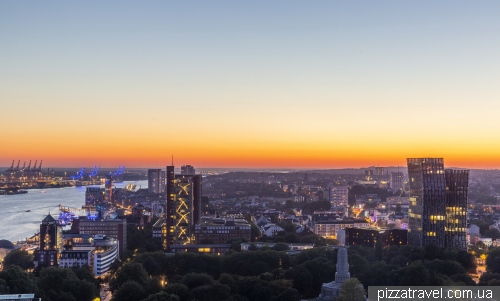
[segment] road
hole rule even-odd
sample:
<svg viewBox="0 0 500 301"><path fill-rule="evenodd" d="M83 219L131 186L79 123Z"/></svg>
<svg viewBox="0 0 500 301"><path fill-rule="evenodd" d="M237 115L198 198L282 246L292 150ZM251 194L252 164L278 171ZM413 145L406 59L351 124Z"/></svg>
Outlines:
<svg viewBox="0 0 500 301"><path fill-rule="evenodd" d="M101 286L99 294L100 296L102 301L110 301L112 297L112 295L110 291L106 291L107 288L109 288L109 285L107 283L102 286ZM105 296L105 298L103 298L101 297Z"/></svg>
<svg viewBox="0 0 500 301"><path fill-rule="evenodd" d="M482 274L486 272L486 266L478 263L477 266L477 273L471 273L470 275L475 282L478 283L480 278Z"/></svg>

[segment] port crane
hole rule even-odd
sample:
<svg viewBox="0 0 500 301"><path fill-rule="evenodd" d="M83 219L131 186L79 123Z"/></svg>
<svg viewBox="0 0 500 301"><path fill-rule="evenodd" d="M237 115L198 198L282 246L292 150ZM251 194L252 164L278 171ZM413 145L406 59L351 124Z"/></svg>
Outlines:
<svg viewBox="0 0 500 301"><path fill-rule="evenodd" d="M77 172L77 175L75 176L70 176L70 178L74 180L77 179L81 179L84 174L85 168L86 167L82 167L81 171Z"/></svg>
<svg viewBox="0 0 500 301"><path fill-rule="evenodd" d="M14 170L14 166L15 160L13 160L11 167L9 167L5 172L7 173L15 171Z"/></svg>
<svg viewBox="0 0 500 301"><path fill-rule="evenodd" d="M90 172L86 174L86 176L91 177L92 177L96 176L99 170L100 166L94 166L94 167Z"/></svg>
<svg viewBox="0 0 500 301"><path fill-rule="evenodd" d="M122 175L124 171L125 166L119 166L115 172L113 173L109 173L109 175Z"/></svg>
<svg viewBox="0 0 500 301"><path fill-rule="evenodd" d="M19 170L20 161L19 159L17 166L14 170L14 172L18 172Z"/></svg>
<svg viewBox="0 0 500 301"><path fill-rule="evenodd" d="M32 160L31 159L27 167L26 168L26 164L27 160L25 160L24 164L21 168L20 165L20 161L22 160L19 160L16 167L14 167L15 161L16 160L13 160L12 164L6 171L5 169L5 173L11 173L17 176L28 177L35 177L36 173L42 172L41 168L42 164L43 161L41 160L40 164L37 168L37 164L38 160L36 160L34 165L35 166L31 167Z"/></svg>

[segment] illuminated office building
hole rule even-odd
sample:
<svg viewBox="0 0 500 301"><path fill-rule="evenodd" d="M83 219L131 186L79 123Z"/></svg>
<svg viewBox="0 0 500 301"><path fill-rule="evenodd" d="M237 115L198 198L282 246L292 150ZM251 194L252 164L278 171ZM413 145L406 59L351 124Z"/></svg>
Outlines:
<svg viewBox="0 0 500 301"><path fill-rule="evenodd" d="M390 184L391 188L395 190L399 190L403 191L404 186L403 177L403 173L401 172L392 172L390 178Z"/></svg>
<svg viewBox="0 0 500 301"><path fill-rule="evenodd" d="M152 194L160 194L165 192L165 172L160 169L149 169L148 172L148 192Z"/></svg>
<svg viewBox="0 0 500 301"><path fill-rule="evenodd" d="M111 201L113 196L113 191L112 187L113 183L112 179L112 175L108 175L106 176L105 187L105 197L106 201Z"/></svg>
<svg viewBox="0 0 500 301"><path fill-rule="evenodd" d="M194 167L190 165L184 165L186 166L181 166L181 175L195 175L196 173Z"/></svg>
<svg viewBox="0 0 500 301"><path fill-rule="evenodd" d="M103 199L105 191L99 187L86 187L85 201L85 205L90 207L98 205Z"/></svg>
<svg viewBox="0 0 500 301"><path fill-rule="evenodd" d="M408 160L408 167L410 190L409 222L408 229L408 244L419 247L432 244L442 247L461 249L466 249L467 209L468 181L469 170L458 170L444 169L444 162L442 158L417 158Z"/></svg>
<svg viewBox="0 0 500 301"><path fill-rule="evenodd" d="M175 175L174 166L167 166L166 181L167 198L166 221L163 226L162 233L166 233L162 238L164 247L168 248L172 245L181 245L193 243L194 238L194 225L198 223L201 217L202 175Z"/></svg>
<svg viewBox="0 0 500 301"><path fill-rule="evenodd" d="M384 174L384 167L375 167L375 175L379 176L383 176Z"/></svg>
<svg viewBox="0 0 500 301"><path fill-rule="evenodd" d="M342 207L347 207L348 205L348 186L328 186L323 192L323 198L326 200L330 201L332 209Z"/></svg>

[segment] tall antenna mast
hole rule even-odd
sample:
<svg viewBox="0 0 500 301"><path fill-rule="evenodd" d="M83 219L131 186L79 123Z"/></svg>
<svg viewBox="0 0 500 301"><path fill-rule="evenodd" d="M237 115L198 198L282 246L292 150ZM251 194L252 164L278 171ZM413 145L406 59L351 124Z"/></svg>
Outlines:
<svg viewBox="0 0 500 301"><path fill-rule="evenodd" d="M173 162L173 154L172 157L172 167L174 165Z"/></svg>

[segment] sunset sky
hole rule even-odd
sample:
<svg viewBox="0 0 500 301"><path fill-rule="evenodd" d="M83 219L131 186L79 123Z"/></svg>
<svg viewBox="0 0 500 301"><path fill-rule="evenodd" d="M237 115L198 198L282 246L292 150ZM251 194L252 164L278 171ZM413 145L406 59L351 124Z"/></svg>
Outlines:
<svg viewBox="0 0 500 301"><path fill-rule="evenodd" d="M500 168L500 1L151 1L33 1L7 0L0 3L0 166L10 166L12 160L44 160L45 167L116 166L144 167L165 166L174 154L176 165L190 164L196 167L304 168L331 168L406 165L406 157L444 157L446 167Z"/></svg>

